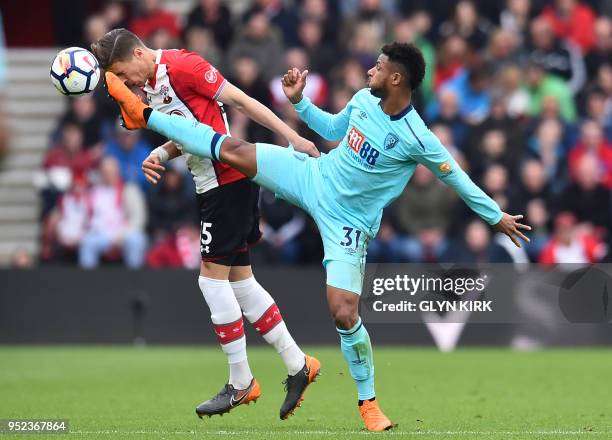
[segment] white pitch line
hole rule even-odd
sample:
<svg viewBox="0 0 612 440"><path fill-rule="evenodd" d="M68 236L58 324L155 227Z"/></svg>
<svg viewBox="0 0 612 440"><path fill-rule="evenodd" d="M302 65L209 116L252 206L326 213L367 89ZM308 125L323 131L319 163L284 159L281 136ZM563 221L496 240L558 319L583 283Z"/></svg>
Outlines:
<svg viewBox="0 0 612 440"><path fill-rule="evenodd" d="M227 436L246 435L316 435L342 436L353 435L370 435L371 433L364 431L319 431L315 430L309 431L210 431L131 431L109 430L102 430L98 431L69 431L73 435L186 435L190 436L209 435ZM612 431L588 431L583 431L389 431L384 433L385 435L402 436L430 436L439 435L456 436L465 435L488 436L495 435L518 436L522 435L559 436L599 436L604 435L608 436L612 435Z"/></svg>

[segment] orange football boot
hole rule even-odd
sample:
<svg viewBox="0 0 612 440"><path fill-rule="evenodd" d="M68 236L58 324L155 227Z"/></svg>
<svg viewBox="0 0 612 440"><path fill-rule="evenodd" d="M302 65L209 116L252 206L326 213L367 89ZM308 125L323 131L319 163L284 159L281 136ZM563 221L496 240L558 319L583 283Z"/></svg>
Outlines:
<svg viewBox="0 0 612 440"><path fill-rule="evenodd" d="M379 407L377 400L370 401L366 399L361 406L358 407L362 418L368 431L375 432L379 432L391 429L394 425L384 414Z"/></svg>
<svg viewBox="0 0 612 440"><path fill-rule="evenodd" d="M200 404L196 409L196 413L201 419L203 416L222 415L228 412L238 406L246 404L247 405L251 402L256 402L261 395L261 388L257 381L253 378L247 388L242 390L237 390L230 384L226 384L216 396Z"/></svg>
<svg viewBox="0 0 612 440"><path fill-rule="evenodd" d="M112 72L106 72L105 76L108 93L117 103L120 107L125 127L130 130L142 128L146 128L147 124L145 120L143 112L148 106L142 102L140 97L135 94Z"/></svg>

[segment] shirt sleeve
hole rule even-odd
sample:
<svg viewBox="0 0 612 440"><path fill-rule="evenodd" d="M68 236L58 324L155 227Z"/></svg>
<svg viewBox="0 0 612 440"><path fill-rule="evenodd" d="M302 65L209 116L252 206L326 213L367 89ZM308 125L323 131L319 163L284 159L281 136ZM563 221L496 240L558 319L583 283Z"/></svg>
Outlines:
<svg viewBox="0 0 612 440"><path fill-rule="evenodd" d="M311 102L308 97L304 97L301 101L293 106L300 118L313 130L326 140L333 141L342 139L346 133L349 124L351 108L351 100L342 111L336 114L331 114L322 110Z"/></svg>
<svg viewBox="0 0 612 440"><path fill-rule="evenodd" d="M227 81L221 73L205 59L194 53L188 53L182 56L177 70L180 75L182 80L187 82L194 93L210 99L217 99Z"/></svg>
<svg viewBox="0 0 612 440"><path fill-rule="evenodd" d="M501 219L503 214L497 203L473 182L435 135L428 130L415 135L416 143L410 150L409 157L415 161L425 166L444 183L454 189L472 210L484 220L491 225L497 224Z"/></svg>

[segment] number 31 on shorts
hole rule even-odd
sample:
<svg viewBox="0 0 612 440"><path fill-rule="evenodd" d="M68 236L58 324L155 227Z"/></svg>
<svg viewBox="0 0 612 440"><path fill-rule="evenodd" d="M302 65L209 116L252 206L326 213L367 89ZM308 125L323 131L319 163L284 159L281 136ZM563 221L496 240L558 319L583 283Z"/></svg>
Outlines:
<svg viewBox="0 0 612 440"><path fill-rule="evenodd" d="M359 246L359 241L363 233L359 230L351 227L346 226L342 228L344 233L344 237L342 241L340 241L340 245L349 248L353 248L357 250Z"/></svg>

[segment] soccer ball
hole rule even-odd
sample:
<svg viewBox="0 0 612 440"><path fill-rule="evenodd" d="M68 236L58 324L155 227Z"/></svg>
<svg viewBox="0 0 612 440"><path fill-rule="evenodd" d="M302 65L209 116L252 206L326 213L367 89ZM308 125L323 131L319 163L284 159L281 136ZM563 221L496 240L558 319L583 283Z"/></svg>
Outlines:
<svg viewBox="0 0 612 440"><path fill-rule="evenodd" d="M60 51L53 60L50 71L51 80L56 89L61 93L65 95L74 96L82 95L91 92L96 86L100 78L100 71L98 63L94 55L85 49L77 47L71 47Z"/></svg>

